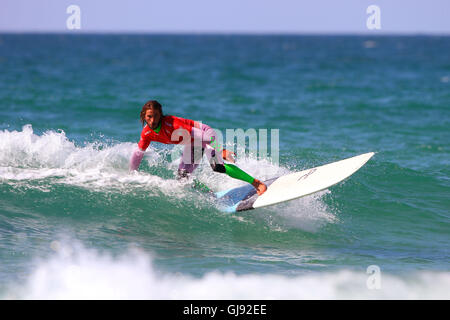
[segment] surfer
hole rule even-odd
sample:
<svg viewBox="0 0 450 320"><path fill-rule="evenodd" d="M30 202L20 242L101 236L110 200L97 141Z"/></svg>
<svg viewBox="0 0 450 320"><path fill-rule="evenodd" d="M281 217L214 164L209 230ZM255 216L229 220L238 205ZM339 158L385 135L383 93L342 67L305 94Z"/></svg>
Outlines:
<svg viewBox="0 0 450 320"><path fill-rule="evenodd" d="M216 132L209 126L199 122L170 115L163 115L161 103L155 100L149 100L142 108L140 117L143 127L138 147L133 153L131 158L129 167L131 171L138 169L145 152L151 141L167 144L184 144L183 154L177 173L178 179L187 177L198 167L199 163L202 158L205 151L212 170L219 173L224 173L233 178L247 182L253 185L259 196L267 190L267 186L259 180L254 178L233 164L224 163L224 159L234 163L233 153L220 147L216 141Z"/></svg>

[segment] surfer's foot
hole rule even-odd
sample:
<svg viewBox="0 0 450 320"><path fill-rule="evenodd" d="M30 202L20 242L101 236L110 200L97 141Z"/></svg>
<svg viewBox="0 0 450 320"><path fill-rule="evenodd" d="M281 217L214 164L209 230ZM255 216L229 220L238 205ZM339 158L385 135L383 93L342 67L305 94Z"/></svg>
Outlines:
<svg viewBox="0 0 450 320"><path fill-rule="evenodd" d="M253 183L252 184L255 188L259 196L263 194L267 189L267 187L264 183L257 179L254 179Z"/></svg>

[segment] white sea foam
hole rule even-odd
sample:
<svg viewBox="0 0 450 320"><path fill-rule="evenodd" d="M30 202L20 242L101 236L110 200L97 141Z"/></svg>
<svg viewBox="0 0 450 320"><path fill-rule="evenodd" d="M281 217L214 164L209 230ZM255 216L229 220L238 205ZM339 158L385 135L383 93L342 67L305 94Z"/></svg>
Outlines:
<svg viewBox="0 0 450 320"><path fill-rule="evenodd" d="M335 223L339 220L336 216L327 206L322 200L325 195L330 194L330 190L325 190L312 195L311 195L288 202L277 205L277 212L275 217L273 217L273 222L284 228L295 228L310 232L315 232L328 223Z"/></svg>
<svg viewBox="0 0 450 320"><path fill-rule="evenodd" d="M78 146L72 141L68 139L64 131L46 131L41 136L34 133L31 125L25 125L21 131L0 130L0 180L11 182L30 180L50 179L50 183L61 183L86 187L91 189L112 188L146 187L155 188L166 193L171 193L183 187L179 183L174 183L174 179L166 179L141 171L130 174L128 170L128 161L137 144L127 142L108 145L101 143L88 143L83 146ZM272 164L268 161L249 158L238 160L238 165L246 171L262 180L286 173L288 170ZM199 179L214 190L221 190L242 184L242 182L213 172L205 160L195 174ZM170 153L166 150L156 149L150 146L143 161L152 167L157 167L176 172L179 160L168 161L166 155ZM181 150L180 146L175 146L175 151ZM177 152L169 152L176 156Z"/></svg>
<svg viewBox="0 0 450 320"><path fill-rule="evenodd" d="M30 181L47 179L48 184L65 184L79 186L96 190L142 188L152 190L156 189L169 194L176 194L183 185L174 183L172 179L166 179L140 171L129 174L128 167L129 158L137 144L132 143L120 143L110 146L99 143L88 143L83 146L77 146L65 136L64 131L49 131L37 136L30 125L25 125L21 131L0 131L0 181L13 184L19 181ZM150 148L144 160L150 164L164 166L163 156L165 151L159 152Z"/></svg>
<svg viewBox="0 0 450 320"><path fill-rule="evenodd" d="M0 181L17 186L48 191L55 185L62 184L80 187L95 191L115 191L126 193L138 190L145 191L158 196L162 193L171 197L181 198L185 193L184 185L173 178L164 178L142 170L132 173L128 171L129 158L136 147L135 143L126 142L108 145L97 142L78 146L66 136L65 131L47 131L40 135L34 133L31 125L25 125L21 131L0 130ZM293 227L313 232L323 225L335 221L335 217L320 199L327 191L277 206L276 228L284 229ZM252 155L237 159L236 165L258 179L265 180L290 173L289 169L273 164L267 159L258 159ZM212 171L205 158L193 175L215 192L243 185L243 182ZM168 150L150 147L143 160L149 166L168 171L176 172L180 158L175 156L173 161L167 158ZM172 155L177 155L182 148L176 145Z"/></svg>
<svg viewBox="0 0 450 320"><path fill-rule="evenodd" d="M343 270L334 272L313 272L295 276L290 276L275 274L250 274L238 275L234 273L209 272L199 278L187 275L166 273L154 269L151 256L141 250L133 249L121 256L115 257L76 245L71 247L55 242L51 247L58 252L49 259L38 263L23 284L10 284L0 295L1 299L450 299L450 273L423 271L410 273L399 276L381 272L379 289L369 289L367 283L370 276L363 267L360 271Z"/></svg>

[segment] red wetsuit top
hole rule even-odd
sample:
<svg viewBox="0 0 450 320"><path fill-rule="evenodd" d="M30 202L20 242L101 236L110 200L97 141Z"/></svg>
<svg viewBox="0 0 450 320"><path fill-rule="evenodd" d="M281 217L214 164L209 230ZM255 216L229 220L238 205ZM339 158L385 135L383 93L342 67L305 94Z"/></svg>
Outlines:
<svg viewBox="0 0 450 320"><path fill-rule="evenodd" d="M177 137L176 132L174 136L174 140L171 140L172 135L175 130L179 129L185 129L189 135L191 134L191 129L194 127L200 128L200 123L189 119L186 119L170 115L167 115L162 117L161 123L161 127L158 133L153 130L146 124L143 129L141 133L141 137L138 145L141 150L146 150L148 147L151 141L159 142L166 144L178 144L183 141L182 130L181 131L179 136ZM192 136L191 142L193 138Z"/></svg>

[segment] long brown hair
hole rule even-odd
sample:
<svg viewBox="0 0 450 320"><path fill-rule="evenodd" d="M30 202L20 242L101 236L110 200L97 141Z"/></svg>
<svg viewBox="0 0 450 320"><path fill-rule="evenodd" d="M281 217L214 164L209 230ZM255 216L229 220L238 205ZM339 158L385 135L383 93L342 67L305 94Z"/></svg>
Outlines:
<svg viewBox="0 0 450 320"><path fill-rule="evenodd" d="M142 123L143 127L145 124L145 115L147 111L147 110L152 109L157 110L160 112L161 116L161 118L163 117L162 108L161 104L157 101L155 100L151 100L147 102L146 102L142 108L141 112L140 113L140 119Z"/></svg>

